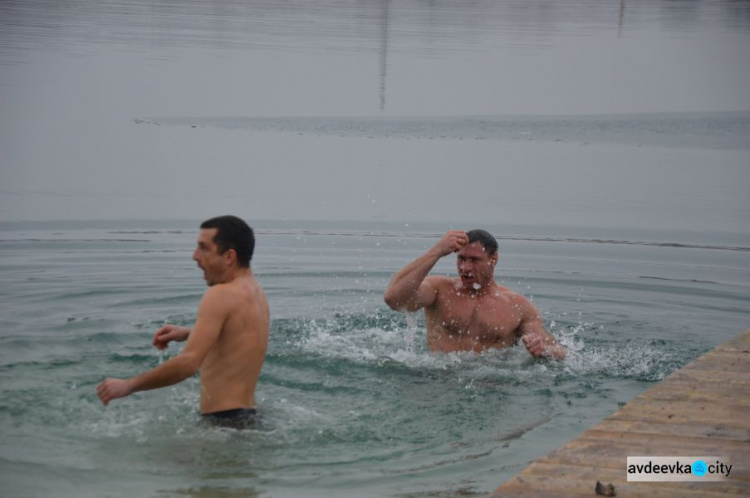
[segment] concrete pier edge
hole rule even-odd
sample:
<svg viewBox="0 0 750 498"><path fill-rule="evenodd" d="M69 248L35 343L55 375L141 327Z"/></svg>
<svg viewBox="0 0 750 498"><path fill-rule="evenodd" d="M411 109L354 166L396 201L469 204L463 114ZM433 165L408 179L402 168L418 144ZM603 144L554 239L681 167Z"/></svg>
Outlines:
<svg viewBox="0 0 750 498"><path fill-rule="evenodd" d="M533 462L523 471L497 488L491 497L588 497L607 496L630 497L689 497L750 496L750 330L746 330L673 373L573 440ZM723 481L699 482L627 482L627 456L695 456L713 455L729 459L733 466L730 476ZM615 494L605 494L610 483ZM604 485L597 494L597 481Z"/></svg>

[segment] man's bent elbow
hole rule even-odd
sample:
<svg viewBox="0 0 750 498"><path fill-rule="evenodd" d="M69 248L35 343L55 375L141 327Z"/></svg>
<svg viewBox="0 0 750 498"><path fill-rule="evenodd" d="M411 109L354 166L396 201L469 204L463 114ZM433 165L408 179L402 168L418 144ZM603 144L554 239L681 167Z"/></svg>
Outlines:
<svg viewBox="0 0 750 498"><path fill-rule="evenodd" d="M402 306L401 302L397 298L392 292L386 291L384 295L384 300L388 307L394 310L399 311L401 310Z"/></svg>

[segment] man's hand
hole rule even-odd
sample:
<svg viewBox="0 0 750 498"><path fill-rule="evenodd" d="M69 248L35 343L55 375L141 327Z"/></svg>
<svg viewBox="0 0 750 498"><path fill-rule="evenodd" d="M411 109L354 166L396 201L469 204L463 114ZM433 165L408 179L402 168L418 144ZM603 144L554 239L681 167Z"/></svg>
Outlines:
<svg viewBox="0 0 750 498"><path fill-rule="evenodd" d="M111 400L124 397L132 394L133 389L129 380L125 380L113 378L107 378L97 386L97 394L106 407Z"/></svg>
<svg viewBox="0 0 750 498"><path fill-rule="evenodd" d="M174 325L166 324L157 330L153 339L153 344L157 349L162 350L166 349L170 341L185 341L188 337L190 333L190 328Z"/></svg>
<svg viewBox="0 0 750 498"><path fill-rule="evenodd" d="M451 230L446 233L434 247L441 257L445 256L458 251L468 244L468 237L464 231L456 230Z"/></svg>
<svg viewBox="0 0 750 498"><path fill-rule="evenodd" d="M521 338L525 346L531 355L537 358L544 358L548 356L546 349L546 345L540 335L536 333L525 333Z"/></svg>
<svg viewBox="0 0 750 498"><path fill-rule="evenodd" d="M546 343L539 333L532 332L528 332L521 337L522 341L529 352L531 354L536 358L552 358L562 360L566 358L566 351L561 345L554 343Z"/></svg>
<svg viewBox="0 0 750 498"><path fill-rule="evenodd" d="M443 257L458 251L468 244L468 237L465 231L453 230L447 232L437 243L424 254L400 270L392 279L384 295L384 300L391 309L413 311L430 306L437 300L437 289L430 280L440 277L428 277L429 272L436 263Z"/></svg>

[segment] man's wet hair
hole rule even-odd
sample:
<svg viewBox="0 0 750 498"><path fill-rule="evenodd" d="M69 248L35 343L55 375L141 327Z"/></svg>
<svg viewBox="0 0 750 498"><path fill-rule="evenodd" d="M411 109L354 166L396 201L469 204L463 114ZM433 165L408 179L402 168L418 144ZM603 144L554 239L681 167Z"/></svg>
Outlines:
<svg viewBox="0 0 750 498"><path fill-rule="evenodd" d="M490 256L496 253L498 249L498 245L497 241L493 235L486 231L481 229L474 229L466 232L469 243L477 242L481 243L485 252Z"/></svg>
<svg viewBox="0 0 750 498"><path fill-rule="evenodd" d="M214 242L218 248L219 254L223 254L230 249L234 249L237 255L237 261L239 266L245 268L249 267L254 250L255 242L254 232L243 220L235 216L229 215L225 215L208 219L200 225L200 229L217 229L217 233L214 237Z"/></svg>

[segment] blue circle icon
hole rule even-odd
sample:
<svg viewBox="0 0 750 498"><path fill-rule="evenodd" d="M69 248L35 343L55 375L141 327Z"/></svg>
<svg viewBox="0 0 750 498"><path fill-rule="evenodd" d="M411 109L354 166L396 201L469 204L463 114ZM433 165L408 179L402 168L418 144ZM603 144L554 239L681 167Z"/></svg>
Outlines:
<svg viewBox="0 0 750 498"><path fill-rule="evenodd" d="M704 476L707 472L707 466L705 462L701 460L696 460L692 465L691 472L695 475L700 477Z"/></svg>

